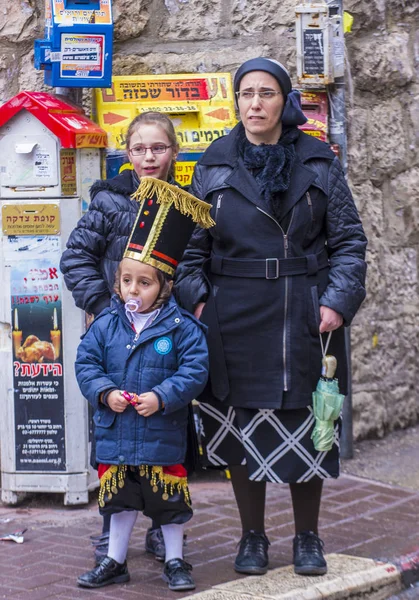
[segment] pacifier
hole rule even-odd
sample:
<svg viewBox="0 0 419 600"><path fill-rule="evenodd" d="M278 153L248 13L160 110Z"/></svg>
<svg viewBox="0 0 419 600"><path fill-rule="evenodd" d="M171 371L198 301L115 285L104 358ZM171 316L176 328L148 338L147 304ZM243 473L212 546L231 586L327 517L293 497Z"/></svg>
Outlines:
<svg viewBox="0 0 419 600"><path fill-rule="evenodd" d="M125 304L125 308L128 312L133 313L137 312L141 307L142 303L141 299L139 299L129 298Z"/></svg>

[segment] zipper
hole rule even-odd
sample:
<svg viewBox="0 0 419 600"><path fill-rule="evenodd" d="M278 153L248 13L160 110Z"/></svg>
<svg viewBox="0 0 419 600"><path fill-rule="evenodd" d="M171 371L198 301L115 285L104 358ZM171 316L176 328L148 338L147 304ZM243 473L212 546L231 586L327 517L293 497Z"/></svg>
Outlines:
<svg viewBox="0 0 419 600"><path fill-rule="evenodd" d="M223 197L223 193L222 193L218 195L216 206L216 210L214 220L215 222L217 219L218 212L221 206L221 202Z"/></svg>
<svg viewBox="0 0 419 600"><path fill-rule="evenodd" d="M282 334L283 342L283 379L284 391L288 391L287 362L287 329L288 307L288 292L289 286L288 275L285 278L285 292L284 313L283 336ZM290 230L294 215L295 207L293 208L290 221L286 233L283 229L277 220L257 206L258 210L267 216L276 223L282 232L284 244L284 258L288 258L288 253L289 241L288 234Z"/></svg>
<svg viewBox="0 0 419 600"><path fill-rule="evenodd" d="M311 220L310 225L309 231L310 233L312 229L315 221L314 217L313 206L313 205L309 191L307 191L306 194L307 203L309 208Z"/></svg>

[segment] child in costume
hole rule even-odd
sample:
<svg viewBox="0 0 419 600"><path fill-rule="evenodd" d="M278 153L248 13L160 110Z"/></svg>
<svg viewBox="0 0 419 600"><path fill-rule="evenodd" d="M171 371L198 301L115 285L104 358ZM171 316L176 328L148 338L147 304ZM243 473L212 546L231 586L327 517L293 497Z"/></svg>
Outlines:
<svg viewBox="0 0 419 600"><path fill-rule="evenodd" d="M190 314L179 308L171 294L173 275L196 223L206 228L214 224L209 214L210 206L173 185L150 178L143 178L137 194L142 199L138 215L122 261L118 267L112 304L95 319L80 343L76 363L76 375L81 391L94 408L96 451L100 477L99 506L102 515L111 514L110 534L108 554L97 567L77 578L80 586L92 588L129 581L126 557L129 540L139 510L155 521L162 529L166 550L163 577L171 590L189 590L195 587L190 571L192 567L183 560L183 525L193 516L184 463L187 441L188 404L204 389L208 374L208 355L203 326Z"/></svg>
<svg viewBox="0 0 419 600"><path fill-rule="evenodd" d="M91 315L90 320L110 305L116 271L122 257L138 212L139 204L132 196L138 188L141 178L147 176L174 183L174 167L179 148L172 121L164 113L146 112L137 116L129 125L126 136L127 155L133 169L126 169L112 179L95 182L90 191L91 201L88 209L70 235L60 263L65 282L72 295L77 306ZM155 555L156 559L163 561L165 556L164 543L160 528L153 522L147 532L145 542L146 550ZM92 543L96 546L95 556L97 563L106 555L109 535L109 518L105 516L103 520L102 534L94 537ZM94 443L92 444L92 466L96 467Z"/></svg>

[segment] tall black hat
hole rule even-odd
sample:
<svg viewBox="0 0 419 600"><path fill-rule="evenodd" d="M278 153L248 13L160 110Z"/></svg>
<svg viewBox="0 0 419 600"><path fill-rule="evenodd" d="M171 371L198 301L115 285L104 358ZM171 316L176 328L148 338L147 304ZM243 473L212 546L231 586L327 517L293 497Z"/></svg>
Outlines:
<svg viewBox="0 0 419 600"><path fill-rule="evenodd" d="M202 201L180 188L161 180L149 177L143 177L137 190L132 197L141 203L138 214L125 251L124 256L150 265L173 277L173 275L197 223L204 228L209 228L215 224L209 213L211 205Z"/></svg>

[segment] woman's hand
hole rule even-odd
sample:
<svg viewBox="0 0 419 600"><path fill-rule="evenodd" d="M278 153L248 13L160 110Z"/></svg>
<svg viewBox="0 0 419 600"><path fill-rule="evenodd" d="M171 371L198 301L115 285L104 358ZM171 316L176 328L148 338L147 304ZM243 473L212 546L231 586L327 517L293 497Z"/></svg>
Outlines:
<svg viewBox="0 0 419 600"><path fill-rule="evenodd" d="M114 412L121 413L126 409L129 403L122 395L119 390L114 390L109 393L106 399L108 405Z"/></svg>
<svg viewBox="0 0 419 600"><path fill-rule="evenodd" d="M320 306L320 314L321 320L319 330L320 333L328 332L333 331L337 329L342 326L343 322L343 317L338 313L332 309L328 307L324 306Z"/></svg>
<svg viewBox="0 0 419 600"><path fill-rule="evenodd" d="M195 309L194 314L195 318L199 320L206 303L205 302L202 302L198 303Z"/></svg>
<svg viewBox="0 0 419 600"><path fill-rule="evenodd" d="M138 401L134 408L139 414L145 417L149 417L150 416L159 410L159 399L157 395L153 392L148 392L142 394L138 396L139 400Z"/></svg>

